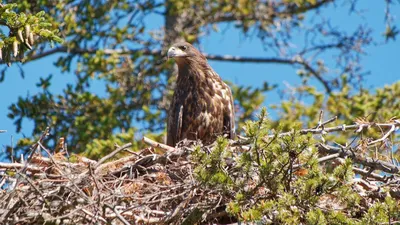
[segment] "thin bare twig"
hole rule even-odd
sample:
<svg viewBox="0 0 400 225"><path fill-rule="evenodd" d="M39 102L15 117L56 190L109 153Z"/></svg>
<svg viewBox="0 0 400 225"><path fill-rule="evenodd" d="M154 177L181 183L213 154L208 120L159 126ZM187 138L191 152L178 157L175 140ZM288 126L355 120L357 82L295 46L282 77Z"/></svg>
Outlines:
<svg viewBox="0 0 400 225"><path fill-rule="evenodd" d="M155 148L159 148L167 151L172 151L176 150L176 149L167 145L157 142L146 137L143 137L143 141L148 144Z"/></svg>
<svg viewBox="0 0 400 225"><path fill-rule="evenodd" d="M105 206L111 209L115 213L117 218L124 224L126 225L130 225L130 223L122 216L121 215L115 208L108 204L105 204Z"/></svg>
<svg viewBox="0 0 400 225"><path fill-rule="evenodd" d="M115 150L109 154L104 157L100 159L94 167L95 170L99 165L100 165L114 156L121 151L132 146L132 143L126 143L128 144L124 144L124 145L119 147Z"/></svg>
<svg viewBox="0 0 400 225"><path fill-rule="evenodd" d="M399 174L400 172L400 167L397 166L387 162L380 160L376 160L369 157L363 157L355 154L354 151L350 151L349 149L346 149L330 146L323 144L317 144L317 148L318 148L320 152L331 154L335 154L339 153L342 158L348 157L352 159L354 161L353 162L362 164L362 165L381 170L388 173L395 174Z"/></svg>
<svg viewBox="0 0 400 225"><path fill-rule="evenodd" d="M396 128L395 124L393 124L390 129L385 135L378 139L370 142L369 141L368 145L372 145L372 144L386 140L390 134L392 134L396 129Z"/></svg>

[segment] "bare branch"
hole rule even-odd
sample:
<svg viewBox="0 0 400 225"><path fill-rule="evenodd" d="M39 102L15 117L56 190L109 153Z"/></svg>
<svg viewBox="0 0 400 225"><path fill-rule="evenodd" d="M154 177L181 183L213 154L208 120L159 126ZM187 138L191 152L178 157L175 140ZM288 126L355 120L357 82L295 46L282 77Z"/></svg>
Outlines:
<svg viewBox="0 0 400 225"><path fill-rule="evenodd" d="M98 163L94 165L94 169L95 169L100 165L114 156L121 151L132 146L132 143L128 143L124 145L119 147L115 150L109 154L102 158L97 162Z"/></svg>
<svg viewBox="0 0 400 225"><path fill-rule="evenodd" d="M305 134L309 133L316 134L320 134L324 132L328 133L333 132L351 130L356 130L357 133L361 132L363 129L373 127L388 127L392 128L394 125L396 130L400 127L400 123L395 121L392 123L375 123L373 122L364 124L360 124L346 125L344 124L339 126L324 128L311 128L299 130L300 134ZM284 132L286 133L281 133L277 135L280 137L290 135L294 132ZM274 137L274 135L270 135L270 137ZM333 119L334 118L330 119L333 120Z"/></svg>
<svg viewBox="0 0 400 225"><path fill-rule="evenodd" d="M371 173L362 169L355 167L353 167L353 170L354 172L363 176L370 177L374 179L379 181L384 182L386 183L388 179L380 175L375 173Z"/></svg>
<svg viewBox="0 0 400 225"><path fill-rule="evenodd" d="M317 148L318 148L320 152L325 153L331 154L335 154L339 153L342 158L348 157L352 159L355 163L357 163L376 169L381 170L381 171L393 174L400 174L400 167L396 166L392 164L381 160L375 159L373 159L369 157L363 157L348 149L345 149L326 145L319 143L321 144L317 144Z"/></svg>
<svg viewBox="0 0 400 225"><path fill-rule="evenodd" d="M130 223L122 216L121 215L115 208L108 204L106 204L104 205L114 211L114 214L115 212L117 218L124 224L126 225L130 225Z"/></svg>
<svg viewBox="0 0 400 225"><path fill-rule="evenodd" d="M315 78L321 82L328 93L331 93L332 90L328 82L322 78L322 77L309 63L302 59L299 55L294 57L291 59L286 58L270 57L246 57L226 55L219 55L209 54L203 53L208 59L214 61L229 62L252 63L272 63L303 66L305 70L309 71ZM159 56L163 54L161 50L137 49L129 49L125 50L121 49L88 49L76 48L70 49L64 46L56 48L39 53L33 55L29 57L25 63L31 62L45 57L51 55L58 53L67 53L75 55L86 54L86 53L93 54L99 51L103 51L107 55L115 54L126 55L131 55L139 52L145 55L154 55Z"/></svg>
<svg viewBox="0 0 400 225"><path fill-rule="evenodd" d="M396 129L396 128L395 124L393 124L390 129L385 135L378 139L370 142L369 141L368 145L371 145L375 143L383 141L388 138L389 135L393 133Z"/></svg>
<svg viewBox="0 0 400 225"><path fill-rule="evenodd" d="M45 167L40 167L31 165L27 165L20 163L6 163L0 162L0 168L5 169L23 169L26 165L26 170L33 172L38 172L42 171L46 169Z"/></svg>
<svg viewBox="0 0 400 225"><path fill-rule="evenodd" d="M266 20L271 21L271 19L278 17L282 17L283 18L293 16L294 14L298 14L303 12L317 9L329 3L334 1L332 0L323 0L313 4L309 4L305 6L299 7L285 7L284 9L280 10L273 9L269 10L267 9L268 5L262 5L265 7L257 7L260 9L264 9L263 11L259 10L258 12L253 15L245 15L247 16L225 13L222 12L218 13L214 12L210 13L211 23L229 22L240 21L262 21ZM276 2L269 7L278 8L283 5L278 2Z"/></svg>
<svg viewBox="0 0 400 225"><path fill-rule="evenodd" d="M159 148L167 151L175 151L176 149L167 145L160 143L157 142L150 139L146 137L143 137L143 141L151 146L155 148Z"/></svg>

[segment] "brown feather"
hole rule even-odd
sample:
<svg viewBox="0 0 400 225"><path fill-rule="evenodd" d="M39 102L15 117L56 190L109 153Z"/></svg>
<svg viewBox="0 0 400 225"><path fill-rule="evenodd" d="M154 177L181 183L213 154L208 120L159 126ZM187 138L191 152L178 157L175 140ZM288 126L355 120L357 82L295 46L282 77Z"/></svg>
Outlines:
<svg viewBox="0 0 400 225"><path fill-rule="evenodd" d="M205 144L209 144L213 142L217 136L226 134L229 138L233 139L235 135L234 108L232 93L230 89L214 71L209 65L205 57L196 49L191 45L187 43L176 43L173 47L182 49L187 56L174 58L178 66L178 75L175 89L169 112L167 130L167 145L174 146L180 141L186 138L192 140L200 140Z"/></svg>

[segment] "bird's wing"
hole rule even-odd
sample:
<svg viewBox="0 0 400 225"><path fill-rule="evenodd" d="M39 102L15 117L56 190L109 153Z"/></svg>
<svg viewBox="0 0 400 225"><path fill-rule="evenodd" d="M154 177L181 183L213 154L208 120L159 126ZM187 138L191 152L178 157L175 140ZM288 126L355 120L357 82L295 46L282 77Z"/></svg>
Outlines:
<svg viewBox="0 0 400 225"><path fill-rule="evenodd" d="M175 147L177 141L181 135L182 127L183 106L184 105L177 104L173 101L171 106L176 106L171 108L169 112L167 130L167 145L174 147Z"/></svg>
<svg viewBox="0 0 400 225"><path fill-rule="evenodd" d="M183 105L181 105L179 109L177 124L177 132L176 139L180 138L178 139L180 139L182 130L182 125L183 109Z"/></svg>
<svg viewBox="0 0 400 225"><path fill-rule="evenodd" d="M223 125L227 130L226 129L226 133L228 133L230 139L234 139L235 137L235 114L233 98L232 93L229 87L229 86L226 85L226 98L229 98L229 103L231 103L227 105L225 109Z"/></svg>

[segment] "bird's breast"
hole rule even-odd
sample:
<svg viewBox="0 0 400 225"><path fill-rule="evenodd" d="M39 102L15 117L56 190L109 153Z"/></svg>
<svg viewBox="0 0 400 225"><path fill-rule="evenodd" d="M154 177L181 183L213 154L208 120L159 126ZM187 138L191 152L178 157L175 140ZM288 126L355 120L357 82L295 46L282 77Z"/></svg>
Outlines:
<svg viewBox="0 0 400 225"><path fill-rule="evenodd" d="M183 103L182 128L183 133L188 135L182 138L197 139L206 140L221 134L223 129L223 104L220 97L215 91L211 91L206 87L200 88L194 87L191 89L181 93L184 100Z"/></svg>

